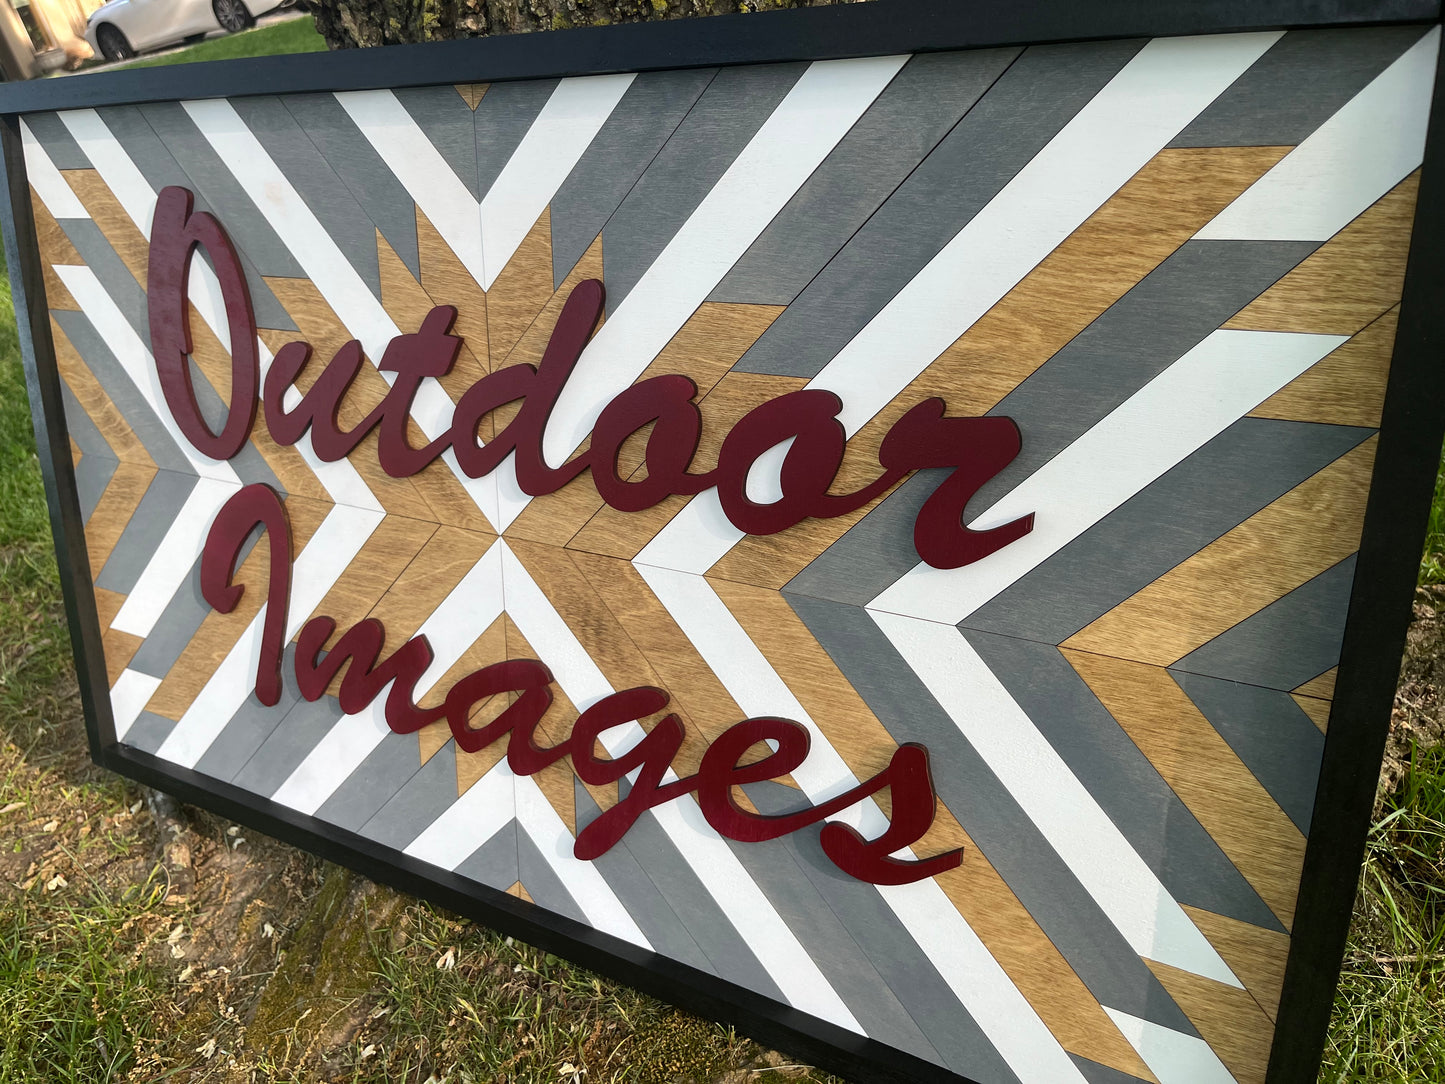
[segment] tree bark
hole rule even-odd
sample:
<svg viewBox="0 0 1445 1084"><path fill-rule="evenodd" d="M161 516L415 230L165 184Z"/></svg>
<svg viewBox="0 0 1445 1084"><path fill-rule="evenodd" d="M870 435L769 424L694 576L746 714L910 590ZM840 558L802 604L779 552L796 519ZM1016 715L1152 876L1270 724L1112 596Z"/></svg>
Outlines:
<svg viewBox="0 0 1445 1084"><path fill-rule="evenodd" d="M332 49L339 49L633 22L855 2L863 0L310 0L317 28Z"/></svg>

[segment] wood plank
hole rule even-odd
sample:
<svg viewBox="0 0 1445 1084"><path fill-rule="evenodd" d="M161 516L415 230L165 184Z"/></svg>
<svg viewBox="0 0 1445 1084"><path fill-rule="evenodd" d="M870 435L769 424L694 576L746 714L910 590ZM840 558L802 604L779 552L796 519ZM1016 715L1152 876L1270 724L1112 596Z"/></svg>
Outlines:
<svg viewBox="0 0 1445 1084"><path fill-rule="evenodd" d="M1275 1019L1282 989L1290 941L1287 935L1259 927L1184 904L1184 910L1208 939L1271 1020Z"/></svg>
<svg viewBox="0 0 1445 1084"><path fill-rule="evenodd" d="M92 169L62 170L62 175L111 246L142 287L147 283L149 243L96 170Z"/></svg>
<svg viewBox="0 0 1445 1084"><path fill-rule="evenodd" d="M1358 546L1376 444L1373 436L1065 641L1067 647L1164 665L1177 660L1355 552Z"/></svg>
<svg viewBox="0 0 1445 1084"><path fill-rule="evenodd" d="M488 339L492 365L495 369L512 351L525 331L532 325L554 294L549 207L543 211L505 267L493 277L491 288L487 292Z"/></svg>
<svg viewBox="0 0 1445 1084"><path fill-rule="evenodd" d="M1306 683L1296 688L1294 692L1306 696L1332 700L1339 667L1334 667Z"/></svg>
<svg viewBox="0 0 1445 1084"><path fill-rule="evenodd" d="M1158 962L1145 960L1147 964L1239 1084L1264 1084L1274 1030L1273 1023L1248 992Z"/></svg>
<svg viewBox="0 0 1445 1084"><path fill-rule="evenodd" d="M265 585L270 562L271 540L268 533L263 533L237 571L233 582L249 585L231 613L209 612L190 641L182 651L147 704L146 709L178 721L245 631L266 599ZM287 497L284 501L291 528L293 553L298 556L331 509L332 505L296 497Z"/></svg>
<svg viewBox="0 0 1445 1084"><path fill-rule="evenodd" d="M119 460L155 469L155 464L148 451L60 327L52 316L50 325L58 369L69 388Z"/></svg>
<svg viewBox="0 0 1445 1084"><path fill-rule="evenodd" d="M466 674L507 658L506 625L505 615L499 615L488 628L467 650L436 686L440 696ZM506 751L506 742L497 742L475 753L466 752L459 747L455 748L458 795L462 794L502 759ZM506 698L499 696L474 707L469 716L471 725L476 728L483 726L498 714L507 704ZM450 727L444 720L420 732L424 760L429 755L428 750L434 743L438 748L451 738ZM423 704L440 703L439 699L423 698Z"/></svg>
<svg viewBox="0 0 1445 1084"><path fill-rule="evenodd" d="M570 754L530 776L575 839L577 832L577 821L574 782L577 778ZM557 682L551 688L553 699L537 728L539 746L550 747L566 742L580 713ZM511 620L504 614L507 659L541 659L540 655ZM498 742L497 745L505 749L506 742Z"/></svg>
<svg viewBox="0 0 1445 1084"><path fill-rule="evenodd" d="M1069 662L1287 929L1291 927L1305 844L1304 837L1163 668L1070 649L1060 649Z"/></svg>
<svg viewBox="0 0 1445 1084"><path fill-rule="evenodd" d="M456 84L455 89L474 111L489 87L489 83L471 83L469 84Z"/></svg>
<svg viewBox="0 0 1445 1084"><path fill-rule="evenodd" d="M1251 412L1249 416L1367 427L1379 427L1398 320L1398 304L1382 315Z"/></svg>
<svg viewBox="0 0 1445 1084"><path fill-rule="evenodd" d="M481 363L490 365L487 326L487 297L480 284L475 281L419 207L416 212L421 287L435 303L453 305L459 312L453 331L464 339L473 356ZM476 227L480 232L480 214L479 210Z"/></svg>
<svg viewBox="0 0 1445 1084"><path fill-rule="evenodd" d="M351 562L317 605L314 615L331 617L337 624L338 630L346 630L373 613L382 597L392 588L439 528L435 523L388 515L380 523Z"/></svg>
<svg viewBox="0 0 1445 1084"><path fill-rule="evenodd" d="M44 205L35 189L31 185L30 192L33 219L35 226L47 307L52 310L78 311L80 307L54 270L54 265L78 266L85 264L56 220Z"/></svg>
<svg viewBox="0 0 1445 1084"><path fill-rule="evenodd" d="M102 633L106 632L125 601L126 595L97 587L93 589L99 626Z"/></svg>
<svg viewBox="0 0 1445 1084"><path fill-rule="evenodd" d="M124 530L157 473L155 467L121 460L85 527L85 541L92 579L99 575Z"/></svg>
<svg viewBox="0 0 1445 1084"><path fill-rule="evenodd" d="M102 641L109 686L113 688L118 679L144 641L142 637L129 634L117 629L109 629L103 634Z"/></svg>
<svg viewBox="0 0 1445 1084"><path fill-rule="evenodd" d="M1234 329L1325 333L1354 335L1400 301L1419 181L1418 170L1404 180L1223 326Z"/></svg>

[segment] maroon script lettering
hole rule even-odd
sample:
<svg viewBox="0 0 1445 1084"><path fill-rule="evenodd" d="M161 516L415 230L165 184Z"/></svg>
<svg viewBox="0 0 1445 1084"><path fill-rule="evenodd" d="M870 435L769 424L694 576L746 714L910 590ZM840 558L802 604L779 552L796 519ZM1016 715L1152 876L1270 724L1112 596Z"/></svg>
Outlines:
<svg viewBox="0 0 1445 1084"><path fill-rule="evenodd" d="M982 559L1032 530L1033 514L978 532L962 523L969 499L1018 455L1021 437L1014 421L1006 417L945 417L942 399L921 401L894 424L879 447L880 476L854 493L831 493L847 446L839 396L820 388L795 391L761 404L738 420L723 441L715 471L691 472L702 428L695 383L683 375L662 375L633 384L601 408L587 449L557 468L546 464L542 439L550 415L602 316L606 290L597 279L580 282L566 299L539 365L518 364L485 375L461 395L447 432L417 449L406 438L411 405L422 382L449 374L463 341L451 333L457 310L444 304L431 309L416 332L399 335L387 345L377 367L397 375L384 400L352 429L340 428L339 410L366 359L356 339L341 345L293 409L283 406L286 395L313 362L311 345L298 340L281 347L259 389L256 330L245 278L233 247L214 216L191 212L191 192L173 186L162 190L154 217L148 278L150 331L160 383L181 430L204 454L227 459L245 445L260 402L269 434L281 445L293 445L309 433L314 451L324 462L345 458L375 429L378 461L387 474L401 479L419 473L450 448L465 475L482 478L513 455L518 486L530 496L550 495L588 469L603 501L620 511L646 510L672 495L690 496L715 485L728 521L745 533L763 536L788 529L809 518L832 518L852 513L881 497L914 471L928 466L953 468L916 516L914 538L919 557L936 568L957 568ZM194 247L204 244L221 283L233 350L230 411L221 434L209 431L196 403L189 367L188 274ZM780 470L781 499L761 504L747 496L748 474L762 454L791 440ZM649 425L644 474L624 479L618 469L618 453L628 438ZM479 439L479 425L492 411L519 402L514 418L488 442Z"/></svg>
<svg viewBox="0 0 1445 1084"><path fill-rule="evenodd" d="M359 713L389 686L383 714L391 731L409 734L444 717L459 747L474 753L506 737L508 767L518 775L529 776L568 755L583 782L604 787L637 773L625 797L578 832L573 854L588 861L609 851L647 810L695 791L705 820L721 835L742 843L769 840L817 823L888 788L892 799L891 824L873 841L844 824L828 823L821 828L820 843L829 860L851 876L876 884L902 884L937 875L960 865L961 848L923 859L892 857L921 839L935 820L936 799L925 748L909 743L896 750L884 771L825 803L767 817L750 811L735 801L733 787L782 777L803 764L809 750L810 734L800 723L780 718L746 718L725 731L705 750L696 774L666 781L685 734L678 715L669 712L620 756L598 755L600 737L612 728L637 725L665 710L671 698L664 690L646 686L615 691L582 712L563 743L543 748L536 740L536 727L552 703L550 670L538 660L512 659L488 665L462 677L446 693L441 706L424 710L414 702L415 684L434 657L425 635L414 637L384 658L385 632L381 622L367 618L350 627L326 650L338 626L332 618L318 615L301 627L293 675L303 698L315 702L340 675L339 700L345 713ZM225 503L207 536L202 557L202 594L220 613L232 612L247 588L234 582L239 553L257 527L266 533L270 549L265 619L255 685L258 698L269 707L279 700L293 553L286 508L273 488L259 483L245 486ZM500 693L518 695L502 713L479 729L470 725L471 710ZM759 760L746 759L759 746L768 751Z"/></svg>

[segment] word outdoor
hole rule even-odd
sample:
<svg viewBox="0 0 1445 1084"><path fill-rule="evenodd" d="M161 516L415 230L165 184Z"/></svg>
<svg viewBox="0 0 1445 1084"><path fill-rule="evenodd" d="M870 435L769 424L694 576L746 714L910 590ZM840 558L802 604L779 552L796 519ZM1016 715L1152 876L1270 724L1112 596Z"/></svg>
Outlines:
<svg viewBox="0 0 1445 1084"><path fill-rule="evenodd" d="M811 518L832 518L856 511L882 495L916 469L949 467L953 470L923 505L915 520L914 541L919 557L936 568L956 568L978 561L1032 530L1032 513L987 530L973 531L961 522L968 499L1018 455L1022 441L1011 417L944 417L944 400L934 397L918 403L894 423L878 449L882 475L855 493L830 494L848 437L837 417L842 401L830 390L804 389L782 395L744 414L724 438L714 471L690 473L702 429L694 381L679 374L657 376L631 385L605 405L594 424L589 449L559 467L548 466L541 446L547 420L603 312L604 288L596 279L580 283L567 297L539 366L521 363L487 374L460 397L448 432L419 449L406 436L411 405L423 380L448 374L463 341L449 332L457 313L453 306L435 306L415 333L399 335L388 344L377 367L398 375L382 402L349 432L338 428L339 406L366 360L356 339L342 346L293 410L284 409L284 397L311 358L310 344L291 341L276 354L261 390L255 321L244 275L228 237L212 214L192 212L192 194L181 187L163 189L154 212L148 274L148 314L154 359L164 397L181 431L200 452L226 460L247 443L260 397L268 430L279 445L294 445L310 430L313 451L323 462L344 459L375 429L380 466L393 478L415 476L450 448L467 476L480 479L514 454L517 486L533 498L555 492L589 468L601 499L618 511L641 511L673 495L691 496L715 486L726 518L743 533L768 536ZM209 251L224 298L232 348L231 404L220 434L209 430L191 384L187 285L192 254L198 243ZM791 440L780 471L781 500L759 505L746 495L749 472L760 455ZM624 479L617 472L619 453L628 438L650 424L642 480ZM519 400L522 405L505 429L483 445L477 427L491 412Z"/></svg>
<svg viewBox="0 0 1445 1084"><path fill-rule="evenodd" d="M468 476L483 477L514 453L518 486L532 497L552 493L590 467L597 493L616 510L633 511L716 486L725 515L744 533L772 534L812 517L831 518L862 508L917 468L954 468L916 516L914 541L920 557L937 568L955 568L979 560L1032 530L1032 514L982 532L961 523L967 500L1019 453L1020 432L1009 417L945 418L941 398L920 402L895 423L879 447L880 477L854 494L829 494L847 445L836 394L807 389L778 397L743 416L724 439L714 471L689 473L702 428L695 383L680 374L655 377L629 387L602 408L588 450L555 469L542 458L542 437L548 417L600 318L605 294L600 281L583 281L568 296L539 366L518 364L482 377L458 401L449 432L420 449L406 438L410 407L422 380L449 373L463 340L450 334L456 308L435 306L417 331L390 341L378 366L398 376L384 400L350 432L338 429L339 406L365 361L358 341L344 344L292 411L282 399L308 362L312 348L299 340L279 350L261 387L255 321L243 270L227 234L212 214L192 212L192 193L170 186L157 198L148 266L148 306L154 363L167 404L185 437L206 456L229 460L247 443L259 403L273 439L292 446L309 431L316 455L327 462L345 458L375 428L380 465L392 477L414 476L450 447ZM667 713L621 756L598 756L599 735L655 717L670 703L666 691L648 686L615 691L581 712L565 742L543 748L536 730L552 702L552 672L537 659L512 659L482 667L457 681L436 708L415 704L415 685L434 659L427 637L416 635L384 659L385 629L374 617L361 620L325 649L337 629L335 619L317 615L301 627L293 674L302 697L315 702L340 675L338 698L344 713L359 713L388 687L384 714L390 730L406 735L445 718L458 747L474 753L507 736L507 765L518 775L531 775L568 756L582 781L597 786L633 779L625 796L578 832L573 853L585 861L607 852L649 808L693 792L707 821L719 834L741 843L773 839L824 820L888 788L892 797L890 826L873 841L841 822L822 826L820 847L839 870L874 884L903 884L938 875L961 864L961 848L924 859L892 857L924 837L935 817L936 799L925 747L904 743L877 776L821 804L781 815L763 816L738 804L733 787L783 777L805 762L810 732L796 721L771 717L745 718L708 745L693 776L666 779L685 736L680 718ZM271 487L252 483L226 501L208 533L202 555L201 594L220 613L232 613L246 588L233 581L246 541L258 526L271 538L268 596L254 691L265 706L278 704L294 550L284 504ZM207 250L221 287L232 344L231 403L219 434L203 419L191 380L187 281L196 246ZM781 470L781 500L759 505L746 496L747 475L759 455L791 439ZM625 480L617 474L618 452L629 437L650 424L643 481ZM490 412L515 401L523 403L511 423L486 445L478 441L478 425ZM515 698L495 719L473 728L472 711L500 693Z"/></svg>

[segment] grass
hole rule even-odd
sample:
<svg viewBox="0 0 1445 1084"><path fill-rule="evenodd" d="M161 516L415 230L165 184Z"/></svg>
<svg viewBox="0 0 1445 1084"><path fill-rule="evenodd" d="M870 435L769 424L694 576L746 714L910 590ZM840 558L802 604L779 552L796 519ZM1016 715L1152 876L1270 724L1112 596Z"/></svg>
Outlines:
<svg viewBox="0 0 1445 1084"><path fill-rule="evenodd" d="M325 51L325 41L316 30L312 17L306 16L286 20L238 33L210 39L194 46L131 62L125 67L134 68L272 55Z"/></svg>

